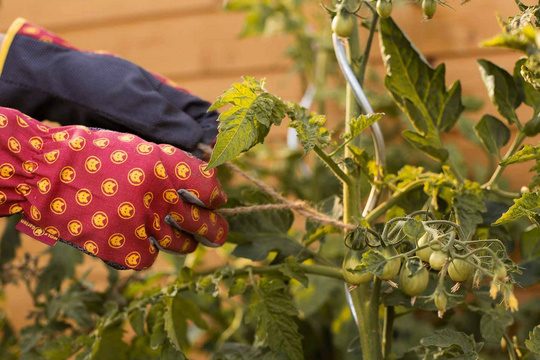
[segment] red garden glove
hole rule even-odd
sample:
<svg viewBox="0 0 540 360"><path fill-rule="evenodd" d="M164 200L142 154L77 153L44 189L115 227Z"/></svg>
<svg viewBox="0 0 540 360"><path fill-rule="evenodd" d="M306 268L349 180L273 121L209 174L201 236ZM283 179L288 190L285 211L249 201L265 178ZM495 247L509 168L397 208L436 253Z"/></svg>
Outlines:
<svg viewBox="0 0 540 360"><path fill-rule="evenodd" d="M227 222L210 210L226 202L214 169L205 172L206 163L172 146L147 142L134 135L103 130L90 130L84 126L48 127L14 109L0 108L0 216L23 212L24 216L17 228L38 240L53 244L59 239L89 254L100 258L110 265L120 269L143 269L151 266L160 250L185 254L194 251L199 241L208 246L221 246L227 237Z"/></svg>

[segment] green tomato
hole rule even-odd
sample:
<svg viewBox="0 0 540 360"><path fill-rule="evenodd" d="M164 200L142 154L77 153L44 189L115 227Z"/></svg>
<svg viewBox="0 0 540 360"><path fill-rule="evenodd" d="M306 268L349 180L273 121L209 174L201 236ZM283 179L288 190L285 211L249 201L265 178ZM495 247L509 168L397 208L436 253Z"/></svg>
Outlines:
<svg viewBox="0 0 540 360"><path fill-rule="evenodd" d="M412 275L412 272L409 268L408 263L402 267L399 279L399 287L403 293L411 297L416 296L424 292L428 286L429 280L429 273L426 268L422 266L421 270Z"/></svg>
<svg viewBox="0 0 540 360"><path fill-rule="evenodd" d="M444 265L448 260L448 256L445 252L438 250L439 251L435 251L430 255L429 262L431 268L438 271L441 270Z"/></svg>
<svg viewBox="0 0 540 360"><path fill-rule="evenodd" d="M455 259L451 261L448 267L448 273L451 279L455 282L465 282L471 279L474 273L474 266L468 262L464 260L459 259Z"/></svg>
<svg viewBox="0 0 540 360"><path fill-rule="evenodd" d="M417 251L416 254L421 260L425 262L429 262L429 259L433 251L430 247L427 247L427 248ZM423 245L428 245L429 243L432 239L432 234L428 232L426 232L418 241L418 247L425 246Z"/></svg>
<svg viewBox="0 0 540 360"><path fill-rule="evenodd" d="M346 254L342 266L342 272L345 279L349 284L354 285L358 285L369 282L373 280L373 274L368 272L364 273L352 272L346 269L351 268L355 268L362 263L362 252L355 250L349 249Z"/></svg>
<svg viewBox="0 0 540 360"><path fill-rule="evenodd" d="M333 17L332 24L332 31L340 37L349 37L354 29L355 23L353 15L349 14L346 10L343 9L338 11L337 15Z"/></svg>
<svg viewBox="0 0 540 360"><path fill-rule="evenodd" d="M423 0L422 5L422 9L424 14L427 19L431 19L435 14L437 9L437 4L435 0Z"/></svg>
<svg viewBox="0 0 540 360"><path fill-rule="evenodd" d="M380 17L384 19L389 18L391 15L393 8L392 1L390 0L377 0L376 7L377 12Z"/></svg>
<svg viewBox="0 0 540 360"><path fill-rule="evenodd" d="M393 278L398 275L401 265L401 258L397 258L387 262L384 267L381 275L378 276L379 279L384 280L389 280ZM382 255L386 258L390 258L399 254L394 247L390 246L391 247L386 247L381 250Z"/></svg>
<svg viewBox="0 0 540 360"><path fill-rule="evenodd" d="M446 311L447 303L447 295L442 291L436 290L435 294L434 295L434 301L435 305L439 311L443 313Z"/></svg>

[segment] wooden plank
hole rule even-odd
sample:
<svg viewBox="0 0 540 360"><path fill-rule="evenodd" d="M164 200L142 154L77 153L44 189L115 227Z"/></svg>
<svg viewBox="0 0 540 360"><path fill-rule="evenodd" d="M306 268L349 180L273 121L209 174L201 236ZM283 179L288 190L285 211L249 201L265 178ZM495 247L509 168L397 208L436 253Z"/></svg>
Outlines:
<svg viewBox="0 0 540 360"><path fill-rule="evenodd" d="M108 12L108 8L95 6L93 1L84 3L78 0L71 0L68 7L69 13L77 10L82 13L89 12L94 18L103 17L99 27L89 27L83 21L75 27L63 28L57 24L59 33L76 46L90 50L101 49L113 52L152 70L168 76L198 76L209 73L257 70L290 64L283 54L290 41L290 37L282 36L239 39L238 35L242 29L244 14L236 13L212 12L193 13L189 16L181 16L176 12L177 6L185 7L194 2L179 1L176 6L168 0L156 1L156 9L150 10L139 1L135 1L133 13L135 17L129 21L114 20ZM418 6L412 5L398 7L395 12L397 21L426 56L464 56L473 51L480 55L494 52L478 48L478 42L498 33L498 26L493 12L497 9L503 14L515 13L515 5L507 0L476 1L458 7L457 12L449 9L440 9L435 18L428 22L421 22L422 16ZM31 0L13 2L27 5L9 5L22 9L21 14L29 11ZM122 14L127 6L123 0L113 7L112 13ZM148 17L144 12L145 8L149 13L169 11L166 17ZM373 53L373 61L381 62L377 43ZM11 19L17 11L13 9L12 16L0 11L0 19ZM57 8L59 0L55 0L49 9ZM41 24L41 17L36 17L37 24ZM4 29L8 25L0 21ZM476 14L485 14L480 19Z"/></svg>
<svg viewBox="0 0 540 360"><path fill-rule="evenodd" d="M216 73L241 70L246 74L252 69L262 69L285 65L289 63L284 54L289 42L285 36L241 39L238 36L243 24L243 14L214 13L182 18L158 19L100 27L88 30L84 28L59 33L78 48L93 50L103 49L115 53L148 69L170 77L195 77L210 73Z"/></svg>
<svg viewBox="0 0 540 360"><path fill-rule="evenodd" d="M0 26L4 28L17 17L23 17L42 26L49 27L53 30L64 28L82 27L107 22L119 22L135 19L160 16L173 14L180 17L194 12L215 11L220 9L222 0L157 0L153 1L143 0L59 0L18 0L16 1L3 1L0 13Z"/></svg>

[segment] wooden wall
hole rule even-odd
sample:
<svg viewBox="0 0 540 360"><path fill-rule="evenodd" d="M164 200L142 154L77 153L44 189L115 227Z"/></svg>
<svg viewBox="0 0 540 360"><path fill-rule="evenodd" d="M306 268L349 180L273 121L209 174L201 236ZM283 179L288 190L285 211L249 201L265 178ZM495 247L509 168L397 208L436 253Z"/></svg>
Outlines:
<svg viewBox="0 0 540 360"><path fill-rule="evenodd" d="M220 0L3 0L0 10L0 31L5 31L16 17L23 17L60 35L81 49L110 51L170 78L194 93L211 101L232 83L244 75L268 78L268 88L285 99L298 101L302 96L300 83L289 71L290 62L283 56L290 40L283 36L241 39L237 36L242 29L243 15L222 12ZM512 0L474 0L463 6L459 6L459 0L450 0L456 10L439 8L434 20L423 23L420 7L410 4L398 7L395 11L395 18L426 57L436 63L447 62L448 82L461 78L465 94L485 97L485 89L479 74L475 59L485 57L510 70L518 55L505 51L479 48L479 42L498 33L499 28L495 16L496 11L506 17L517 12ZM23 319L30 303L23 289L8 287L6 293L8 312L16 321L17 329L27 322ZM30 239L24 239L24 251L41 252L45 247ZM374 69L381 71L381 57L376 49L371 60ZM100 265L90 278L97 281L106 274ZM285 139L284 130L278 130L273 136L274 140ZM522 167L520 175L514 175L515 180L526 174L526 167ZM471 149L470 154L481 152ZM96 265L95 259L88 262Z"/></svg>

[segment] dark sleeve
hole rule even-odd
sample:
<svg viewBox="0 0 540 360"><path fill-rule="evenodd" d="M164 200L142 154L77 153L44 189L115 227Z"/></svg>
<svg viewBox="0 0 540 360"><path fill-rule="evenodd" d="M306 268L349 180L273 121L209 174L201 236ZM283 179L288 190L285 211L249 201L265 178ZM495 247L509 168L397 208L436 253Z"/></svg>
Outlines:
<svg viewBox="0 0 540 360"><path fill-rule="evenodd" d="M29 36L15 35L11 42L0 77L0 106L11 107L40 120L46 119L58 122L63 125L77 124L131 133L156 143L167 143L193 153L199 143L211 144L217 134L217 112L206 113L209 103L163 82L142 68L126 60L113 56L88 52L82 52L75 49L44 41Z"/></svg>

